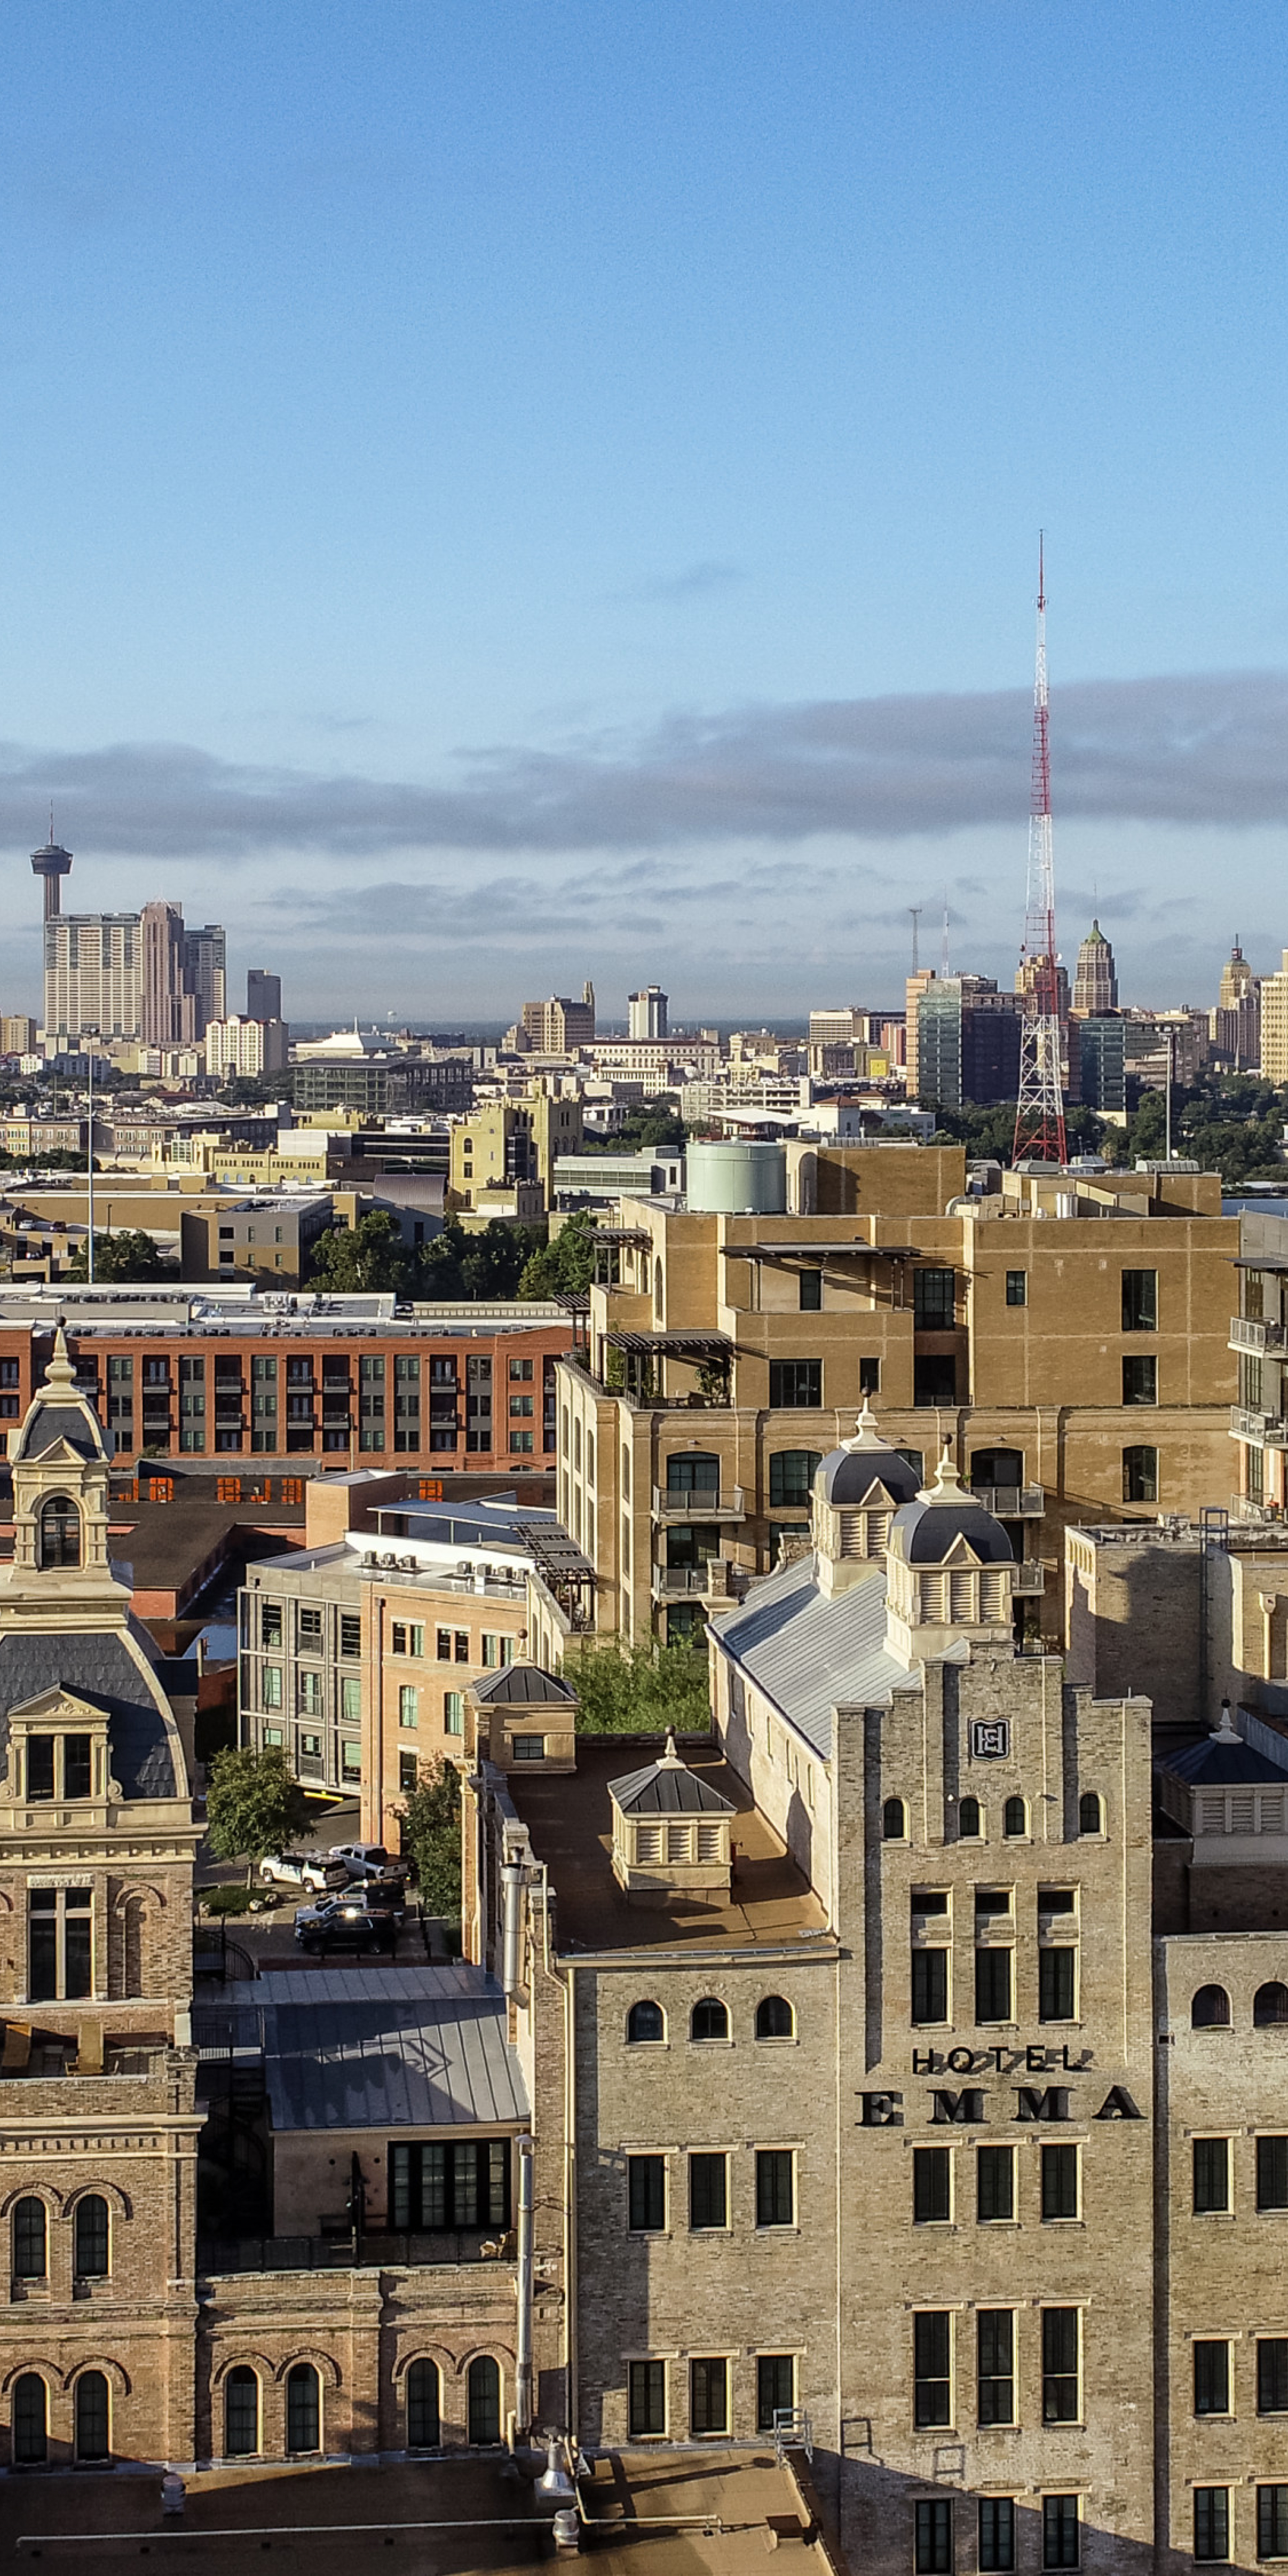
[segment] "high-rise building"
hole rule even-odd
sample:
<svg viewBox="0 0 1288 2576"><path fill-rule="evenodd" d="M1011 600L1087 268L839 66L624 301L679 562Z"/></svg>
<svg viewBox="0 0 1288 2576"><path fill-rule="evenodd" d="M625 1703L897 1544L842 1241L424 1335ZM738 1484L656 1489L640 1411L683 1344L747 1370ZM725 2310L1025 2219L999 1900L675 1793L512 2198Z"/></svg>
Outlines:
<svg viewBox="0 0 1288 2576"><path fill-rule="evenodd" d="M226 935L222 926L207 924L203 928L184 931L184 979L186 992L194 998L196 1005L194 1035L200 1039L209 1021L223 1018L226 1007ZM263 1011L250 1016L269 1017L279 1014Z"/></svg>
<svg viewBox="0 0 1288 2576"><path fill-rule="evenodd" d="M63 1050L87 1028L97 1028L104 1038L131 1038L140 1035L142 996L140 915L135 911L111 914L51 915L44 924L44 1026L47 1049Z"/></svg>
<svg viewBox="0 0 1288 2576"><path fill-rule="evenodd" d="M1125 1022L1118 1014L1093 1014L1071 1021L1071 1045L1076 1039L1079 1076L1078 1096L1084 1105L1104 1115L1119 1117L1125 1115Z"/></svg>
<svg viewBox="0 0 1288 2576"><path fill-rule="evenodd" d="M23 1055L32 1053L35 1049L37 1025L33 1018L23 1014L7 1014L0 1017L0 1052L9 1055Z"/></svg>
<svg viewBox="0 0 1288 2576"><path fill-rule="evenodd" d="M628 1034L631 1039L652 1040L664 1039L668 1033L668 995L655 984L628 995Z"/></svg>
<svg viewBox="0 0 1288 2576"><path fill-rule="evenodd" d="M1268 1082L1281 1083L1288 1079L1288 949L1284 949L1280 970L1260 980L1260 1063L1263 1076Z"/></svg>
<svg viewBox="0 0 1288 2576"><path fill-rule="evenodd" d="M264 970L249 970L247 976L246 1016L253 1020L280 1019L282 998L281 977Z"/></svg>
<svg viewBox="0 0 1288 2576"><path fill-rule="evenodd" d="M1017 995L999 992L993 979L965 975L934 979L918 999L918 1098L956 1111L965 1101L980 1105L1013 1098L1019 1082L1020 1004Z"/></svg>
<svg viewBox="0 0 1288 2576"><path fill-rule="evenodd" d="M1221 977L1217 1009L1209 1014L1209 1034L1215 1048L1231 1058L1237 1070L1258 1066L1261 1055L1262 980L1253 973L1236 938Z"/></svg>
<svg viewBox="0 0 1288 2576"><path fill-rule="evenodd" d="M1075 973L1072 1007L1076 1012L1101 1014L1118 1008L1118 986L1112 946L1100 929L1098 921L1094 919L1091 930L1080 946Z"/></svg>
<svg viewBox="0 0 1288 2576"><path fill-rule="evenodd" d="M51 828L50 842L32 854L31 861L33 872L43 883L43 917L46 922L59 916L60 910L60 879L70 873L73 854L54 841Z"/></svg>
<svg viewBox="0 0 1288 2576"><path fill-rule="evenodd" d="M251 1076L282 1070L287 1064L288 1032L280 1019L256 1020L234 1014L210 1021L204 1035L207 1073L220 1078L230 1075Z"/></svg>
<svg viewBox="0 0 1288 2576"><path fill-rule="evenodd" d="M145 1044L166 1047L193 1039L195 1014L191 1008L184 1010L185 994L185 934L181 907L168 901L154 900L144 905L141 916L142 976L141 1034Z"/></svg>
<svg viewBox="0 0 1288 2576"><path fill-rule="evenodd" d="M543 1001L526 1002L522 1007L521 1022L532 1049L539 1054L562 1055L593 1042L595 1035L595 1006L593 988L587 983L581 1003L566 997L552 996Z"/></svg>

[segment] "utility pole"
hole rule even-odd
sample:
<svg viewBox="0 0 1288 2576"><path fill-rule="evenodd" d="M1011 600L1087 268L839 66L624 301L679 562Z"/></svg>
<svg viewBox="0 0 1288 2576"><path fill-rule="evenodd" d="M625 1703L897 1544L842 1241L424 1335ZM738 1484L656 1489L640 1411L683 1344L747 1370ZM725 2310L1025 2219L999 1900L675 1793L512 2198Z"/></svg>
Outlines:
<svg viewBox="0 0 1288 2576"><path fill-rule="evenodd" d="M1068 1160L1061 1075L1058 964L1055 943L1054 882L1050 783L1048 690L1045 627L1044 542L1040 536L1030 825L1025 930L1021 956L1022 1000L1020 1076L1013 1150L1014 1161L1030 1158L1063 1166Z"/></svg>

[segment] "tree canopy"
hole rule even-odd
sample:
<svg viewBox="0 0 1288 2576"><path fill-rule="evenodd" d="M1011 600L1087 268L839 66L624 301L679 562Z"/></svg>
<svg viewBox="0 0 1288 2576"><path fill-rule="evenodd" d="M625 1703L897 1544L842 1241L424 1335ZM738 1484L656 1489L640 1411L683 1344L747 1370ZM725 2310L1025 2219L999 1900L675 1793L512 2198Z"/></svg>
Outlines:
<svg viewBox="0 0 1288 2576"><path fill-rule="evenodd" d="M583 1134L582 1150L589 1152L630 1153L650 1150L672 1153L683 1151L688 1132L678 1113L674 1095L661 1095L629 1113L619 1127L609 1136Z"/></svg>
<svg viewBox="0 0 1288 2576"><path fill-rule="evenodd" d="M404 1848L414 1863L423 1911L441 1918L456 1919L461 1911L460 1780L455 1767L441 1757L421 1763L416 1787L408 1793L400 1810Z"/></svg>
<svg viewBox="0 0 1288 2576"><path fill-rule="evenodd" d="M599 1734L653 1733L671 1728L685 1732L705 1731L711 1722L707 1655L686 1645L643 1642L628 1645L609 1637L584 1643L566 1653L562 1674L579 1695L578 1731Z"/></svg>
<svg viewBox="0 0 1288 2576"><path fill-rule="evenodd" d="M113 1233L95 1234L94 1241L96 1283L155 1280L175 1275L163 1259L160 1249L153 1237L139 1229L124 1229ZM65 1275L70 1279L86 1280L88 1273L87 1250L83 1245L74 1256Z"/></svg>
<svg viewBox="0 0 1288 2576"><path fill-rule="evenodd" d="M313 1249L311 1276L315 1284L334 1293L374 1292L408 1296L413 1293L414 1257L405 1246L395 1219L387 1210L373 1210L351 1227L332 1227L318 1239Z"/></svg>
<svg viewBox="0 0 1288 2576"><path fill-rule="evenodd" d="M579 1294L589 1286L594 1270L594 1235L596 1219L589 1211L572 1214L554 1236L530 1255L520 1276L518 1296L530 1299Z"/></svg>
<svg viewBox="0 0 1288 2576"><path fill-rule="evenodd" d="M291 1777L284 1748L235 1747L213 1753L209 1766L207 1804L207 1835L212 1852L221 1860L245 1859L251 1866L270 1854L286 1850L295 1838L314 1832L304 1792Z"/></svg>

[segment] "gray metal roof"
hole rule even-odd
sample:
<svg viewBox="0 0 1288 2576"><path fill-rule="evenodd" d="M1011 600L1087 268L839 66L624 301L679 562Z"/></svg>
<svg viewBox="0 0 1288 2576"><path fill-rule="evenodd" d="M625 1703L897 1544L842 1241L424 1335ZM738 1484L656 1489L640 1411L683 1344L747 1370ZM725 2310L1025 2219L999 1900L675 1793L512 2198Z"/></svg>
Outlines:
<svg viewBox="0 0 1288 2576"><path fill-rule="evenodd" d="M8 1711L23 1706L44 1691L62 1686L108 1711L111 1767L126 1798L167 1798L185 1793L177 1781L165 1718L148 1688L149 1652L140 1636L138 1662L126 1635L116 1632L16 1631L0 1636L0 1752L8 1743Z"/></svg>
<svg viewBox="0 0 1288 2576"><path fill-rule="evenodd" d="M493 1704L543 1705L550 1703L575 1704L577 1694L559 1678L530 1663L516 1663L501 1669L490 1678L472 1685L474 1698Z"/></svg>
<svg viewBox="0 0 1288 2576"><path fill-rule="evenodd" d="M964 1539L982 1563L1014 1562L1014 1549L1001 1522L965 1494L959 1504L914 1500L903 1506L895 1516L890 1545L910 1563L932 1564L945 1562L958 1538Z"/></svg>
<svg viewBox="0 0 1288 2576"><path fill-rule="evenodd" d="M812 1557L793 1562L754 1586L741 1610L709 1622L709 1632L720 1652L726 1652L824 1760L832 1753L833 1711L838 1704L883 1705L895 1684L909 1680L907 1669L886 1646L886 1584L883 1570L830 1599L816 1585Z"/></svg>
<svg viewBox="0 0 1288 2576"><path fill-rule="evenodd" d="M610 1795L625 1813L685 1814L702 1813L725 1815L735 1812L732 1803L672 1755L608 1782Z"/></svg>
<svg viewBox="0 0 1288 2576"><path fill-rule="evenodd" d="M507 2010L499 1984L479 1967L364 1967L285 1972L261 1981L266 2076L273 2130L428 2128L520 2123L530 2115L521 2069L507 2038Z"/></svg>

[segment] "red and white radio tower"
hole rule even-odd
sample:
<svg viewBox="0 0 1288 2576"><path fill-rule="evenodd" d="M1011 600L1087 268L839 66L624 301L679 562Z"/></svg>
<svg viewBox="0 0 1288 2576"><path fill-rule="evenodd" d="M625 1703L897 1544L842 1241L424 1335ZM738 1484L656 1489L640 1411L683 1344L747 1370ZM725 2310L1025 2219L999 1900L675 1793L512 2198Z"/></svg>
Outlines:
<svg viewBox="0 0 1288 2576"><path fill-rule="evenodd" d="M1029 1158L1063 1166L1068 1160L1062 1088L1058 964L1055 939L1053 850L1050 793L1049 715L1045 625L1044 546L1040 537L1033 755L1026 914L1020 985L1023 997L1019 1089L1013 1151L1014 1162Z"/></svg>

